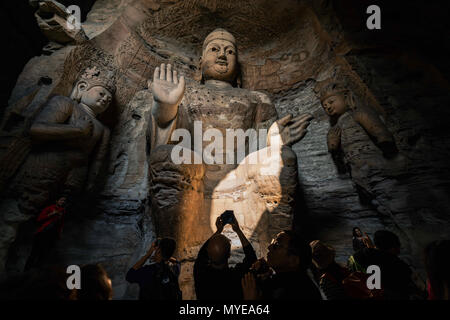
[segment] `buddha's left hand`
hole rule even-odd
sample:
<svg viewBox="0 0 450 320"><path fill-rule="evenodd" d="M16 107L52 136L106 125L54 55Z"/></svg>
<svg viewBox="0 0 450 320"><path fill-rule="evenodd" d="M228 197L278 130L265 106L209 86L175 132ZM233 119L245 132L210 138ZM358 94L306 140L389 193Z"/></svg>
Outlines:
<svg viewBox="0 0 450 320"><path fill-rule="evenodd" d="M280 119L273 123L268 132L268 140L267 142L269 146L277 144L290 146L296 143L302 139L306 135L308 126L313 118L312 114L304 114L293 118L292 114L288 114L288 115Z"/></svg>

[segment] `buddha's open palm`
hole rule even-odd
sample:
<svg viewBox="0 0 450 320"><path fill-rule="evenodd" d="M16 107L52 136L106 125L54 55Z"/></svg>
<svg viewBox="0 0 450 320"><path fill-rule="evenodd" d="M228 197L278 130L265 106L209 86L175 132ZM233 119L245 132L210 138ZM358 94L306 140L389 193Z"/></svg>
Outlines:
<svg viewBox="0 0 450 320"><path fill-rule="evenodd" d="M288 115L280 119L273 123L268 132L268 145L273 145L275 144L291 146L302 139L306 135L308 126L313 118L313 116L309 114L304 114L293 118L292 114L288 114Z"/></svg>
<svg viewBox="0 0 450 320"><path fill-rule="evenodd" d="M172 67L169 63L166 68L166 64L161 64L161 67L157 67L154 72L152 87L153 99L158 103L163 106L171 106L178 105L183 97L184 92L185 88L185 81L183 76L178 78L178 74L176 70L172 70Z"/></svg>

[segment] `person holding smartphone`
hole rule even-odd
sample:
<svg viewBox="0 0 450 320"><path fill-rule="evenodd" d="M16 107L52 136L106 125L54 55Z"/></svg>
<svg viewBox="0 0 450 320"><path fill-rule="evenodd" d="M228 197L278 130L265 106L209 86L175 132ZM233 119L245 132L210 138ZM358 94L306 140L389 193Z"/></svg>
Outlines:
<svg viewBox="0 0 450 320"><path fill-rule="evenodd" d="M222 215L217 218L216 223L217 230L203 245L198 254L194 267L194 275L196 296L198 300L235 300L242 299L243 296L241 284L241 279L250 268L253 263L257 260L255 251L240 228L238 222L235 217L233 211L227 210ZM245 257L242 262L237 264L233 267L229 266L228 261L230 257L231 249L231 240L221 234L226 224L230 224L234 232L238 235L244 251Z"/></svg>
<svg viewBox="0 0 450 320"><path fill-rule="evenodd" d="M172 256L175 251L176 243L174 239L166 237L166 238L159 238L154 241L147 253L126 273L126 280L130 283L137 283L140 289L139 300L182 300L182 293L179 286L178 279L181 266L179 261ZM147 260L151 260L151 264L144 265Z"/></svg>

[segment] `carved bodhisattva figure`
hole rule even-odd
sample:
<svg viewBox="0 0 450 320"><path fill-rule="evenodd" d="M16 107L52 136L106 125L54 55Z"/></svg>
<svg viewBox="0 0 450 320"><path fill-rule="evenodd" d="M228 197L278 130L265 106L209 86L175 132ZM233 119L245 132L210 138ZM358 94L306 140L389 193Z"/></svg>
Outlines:
<svg viewBox="0 0 450 320"><path fill-rule="evenodd" d="M180 281L184 298L193 298L192 265L199 248L214 231L216 218L225 210L233 210L238 221L244 232L248 236L259 256L264 256L272 236L283 229L291 227L298 180L296 157L290 146L303 138L312 116L308 115L293 117L288 115L277 121L277 111L266 94L237 87L239 73L237 48L234 36L222 29L216 29L207 36L204 42L200 63L202 75L201 83L189 82L185 87L185 81L171 66L163 64L155 70L151 86L153 98L150 123L149 141L151 153L149 164L152 210L158 235L176 237L178 258L186 260L182 268ZM248 143L230 136L233 132L257 129L268 129L267 144L252 150ZM183 146L202 160L198 162L175 164L172 151L183 135ZM207 160L205 152L213 141L216 147L211 154L216 161ZM244 143L247 157L243 160L236 156L238 150ZM248 160L252 155L257 157L257 164ZM190 141L184 141L187 136L180 133L188 133ZM234 236L231 231L228 235L232 240ZM219 143L217 137L224 137Z"/></svg>
<svg viewBox="0 0 450 320"><path fill-rule="evenodd" d="M32 140L32 150L14 178L11 190L20 201L20 205L28 212L39 210L49 201L63 193L68 194L79 193L83 188L92 191L96 177L101 167L108 146L110 133L109 129L96 119L96 116L105 111L109 106L115 91L114 78L112 74L94 67L86 69L74 87L70 98L65 96L56 96L51 98L34 121L30 129L30 136Z"/></svg>
<svg viewBox="0 0 450 320"><path fill-rule="evenodd" d="M339 168L343 171L349 171L353 181L361 195L365 195L375 199L377 195L377 182L381 182L380 177L393 176L388 171L399 172L398 167L401 163L397 158L398 151L393 137L377 113L371 108L356 104L352 92L340 83L334 82L329 82L316 89L322 105L325 111L330 118L330 127L327 138L328 149Z"/></svg>

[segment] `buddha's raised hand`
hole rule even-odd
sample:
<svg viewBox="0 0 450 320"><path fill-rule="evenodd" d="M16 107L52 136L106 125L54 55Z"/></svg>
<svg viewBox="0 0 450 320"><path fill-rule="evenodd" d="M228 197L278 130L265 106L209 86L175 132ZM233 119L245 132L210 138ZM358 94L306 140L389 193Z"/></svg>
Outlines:
<svg viewBox="0 0 450 320"><path fill-rule="evenodd" d="M178 74L176 70L172 70L172 67L169 63L166 68L166 64L161 64L161 66L156 68L154 72L152 87L153 98L157 103L163 107L177 106L182 100L185 88L185 81L183 76L178 78Z"/></svg>

